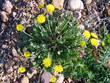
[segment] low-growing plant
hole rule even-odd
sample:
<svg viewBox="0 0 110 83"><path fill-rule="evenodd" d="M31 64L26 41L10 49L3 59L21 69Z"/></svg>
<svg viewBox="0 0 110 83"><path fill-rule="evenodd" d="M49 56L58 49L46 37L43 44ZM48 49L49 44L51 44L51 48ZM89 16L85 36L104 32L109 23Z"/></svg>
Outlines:
<svg viewBox="0 0 110 83"><path fill-rule="evenodd" d="M105 53L107 49L107 53L109 52L109 47L102 44L102 38L105 43L109 40L107 40L108 36L104 39L99 36L100 40L99 42L98 36L94 33L90 33L89 31L86 30L83 34L83 31L76 26L80 25L78 23L73 16L72 13L63 13L63 14L56 12L54 12L53 15L46 15L46 19L44 23L39 23L35 21L29 28L29 30L27 33L26 31L20 32L21 38L20 45L21 45L28 49L27 50L31 52L31 56L30 59L35 67L42 69L44 71L48 71L54 74L54 72L61 73L63 73L66 78L75 78L79 80L83 79L85 82L92 83L109 83L110 79L110 72L104 65L104 58L98 59L96 59L96 56L100 57L104 57L108 54L106 54Z"/></svg>

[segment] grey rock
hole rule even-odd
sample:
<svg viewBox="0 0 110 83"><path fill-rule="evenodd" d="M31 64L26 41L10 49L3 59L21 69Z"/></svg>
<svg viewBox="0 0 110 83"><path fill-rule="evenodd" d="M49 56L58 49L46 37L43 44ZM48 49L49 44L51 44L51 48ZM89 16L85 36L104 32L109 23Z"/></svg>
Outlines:
<svg viewBox="0 0 110 83"><path fill-rule="evenodd" d="M91 4L92 0L86 0L86 4Z"/></svg>
<svg viewBox="0 0 110 83"><path fill-rule="evenodd" d="M10 19L7 17L7 13L3 11L1 13L0 11L1 19L3 22L6 22Z"/></svg>
<svg viewBox="0 0 110 83"><path fill-rule="evenodd" d="M64 79L64 75L62 74L58 74L57 77L57 79L55 83L63 83Z"/></svg>
<svg viewBox="0 0 110 83"><path fill-rule="evenodd" d="M8 13L9 15L11 12L13 7L12 3L8 0L7 0L3 3L2 8L2 9Z"/></svg>
<svg viewBox="0 0 110 83"><path fill-rule="evenodd" d="M50 77L51 79L52 75L50 72L44 72L41 76L41 83L49 83L50 81Z"/></svg>
<svg viewBox="0 0 110 83"><path fill-rule="evenodd" d="M29 79L26 77L24 77L22 78L20 83L29 83Z"/></svg>
<svg viewBox="0 0 110 83"><path fill-rule="evenodd" d="M68 5L71 11L72 9L72 11L77 10L84 9L84 5L82 1L80 0L69 0Z"/></svg>
<svg viewBox="0 0 110 83"><path fill-rule="evenodd" d="M31 68L29 69L31 70L27 71L27 76L28 78L32 78L34 74L37 74L37 70L35 68Z"/></svg>

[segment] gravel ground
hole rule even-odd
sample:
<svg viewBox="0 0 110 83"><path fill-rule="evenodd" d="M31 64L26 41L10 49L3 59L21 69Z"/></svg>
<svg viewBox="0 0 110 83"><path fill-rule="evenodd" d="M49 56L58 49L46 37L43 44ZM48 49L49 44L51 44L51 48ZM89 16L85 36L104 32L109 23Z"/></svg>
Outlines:
<svg viewBox="0 0 110 83"><path fill-rule="evenodd" d="M2 16L1 14L0 25L0 83L19 83L21 79L24 75L18 73L17 71L18 67L22 64L23 65L28 67L26 68L31 68L32 66L32 65L29 60L28 62L22 55L21 57L17 49L20 48L17 43L20 39L19 38L19 33L16 31L15 26L20 23L26 25L26 27L32 23L37 14L42 13L46 10L45 9L41 10L38 7L39 0L10 0L10 3L11 2L13 7L10 13L6 14L8 21L3 22ZM93 0L91 4L88 5L84 4L85 5L85 9L77 12L79 12L82 14L81 18L78 18L78 15L76 11L73 12L73 14L76 14L76 20L78 20L81 25L82 23L85 27L85 28L96 31L101 27L107 27L110 33L110 3L106 0ZM30 83L37 83L37 81L38 75L36 74L31 78L30 79ZM0 0L0 12L6 11L3 8L3 3L6 1L4 0ZM65 3L63 11L60 12L66 12L70 11L67 7L67 1L65 0ZM81 0L84 2L85 4L85 0ZM70 82L66 82L64 83L68 83ZM81 82L77 82L75 83L79 83ZM92 27L94 28L89 28ZM50 0L46 0L48 1Z"/></svg>

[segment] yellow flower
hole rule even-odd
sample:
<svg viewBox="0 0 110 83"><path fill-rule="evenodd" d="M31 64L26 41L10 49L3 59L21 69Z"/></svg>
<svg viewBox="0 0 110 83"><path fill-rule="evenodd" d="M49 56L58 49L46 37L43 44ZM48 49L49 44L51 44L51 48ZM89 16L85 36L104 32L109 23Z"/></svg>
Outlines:
<svg viewBox="0 0 110 83"><path fill-rule="evenodd" d="M84 41L80 41L80 45L82 46L86 45L86 42Z"/></svg>
<svg viewBox="0 0 110 83"><path fill-rule="evenodd" d="M26 16L30 15L28 14L30 13L26 13Z"/></svg>
<svg viewBox="0 0 110 83"><path fill-rule="evenodd" d="M50 82L54 83L55 81L56 83L56 77L52 77L50 80Z"/></svg>
<svg viewBox="0 0 110 83"><path fill-rule="evenodd" d="M36 21L39 23L44 23L46 19L46 17L42 14L41 14L37 16Z"/></svg>
<svg viewBox="0 0 110 83"><path fill-rule="evenodd" d="M97 39L98 39L98 37L95 33L91 33L91 36Z"/></svg>
<svg viewBox="0 0 110 83"><path fill-rule="evenodd" d="M18 72L24 73L26 70L26 68L21 66L21 68L20 66L18 70L20 71Z"/></svg>
<svg viewBox="0 0 110 83"><path fill-rule="evenodd" d="M49 67L50 66L52 62L50 58L47 58L43 59L43 64L45 67Z"/></svg>
<svg viewBox="0 0 110 83"><path fill-rule="evenodd" d="M47 10L51 12L52 12L56 9L55 8L52 4L48 4L46 7Z"/></svg>
<svg viewBox="0 0 110 83"><path fill-rule="evenodd" d="M44 4L40 4L39 3L38 8L43 8L44 6Z"/></svg>
<svg viewBox="0 0 110 83"><path fill-rule="evenodd" d="M92 45L96 46L99 45L99 41L97 39L93 38L90 40Z"/></svg>
<svg viewBox="0 0 110 83"><path fill-rule="evenodd" d="M25 51L24 54L25 57L30 57L31 55L31 53L29 51Z"/></svg>
<svg viewBox="0 0 110 83"><path fill-rule="evenodd" d="M62 72L63 71L63 67L61 65L57 65L54 67L54 71L57 72Z"/></svg>
<svg viewBox="0 0 110 83"><path fill-rule="evenodd" d="M23 26L22 24L18 24L16 27L17 32L18 31L22 31L24 27Z"/></svg>
<svg viewBox="0 0 110 83"><path fill-rule="evenodd" d="M90 38L90 36L91 36L89 31L87 30L86 29L83 33L83 34L86 38Z"/></svg>

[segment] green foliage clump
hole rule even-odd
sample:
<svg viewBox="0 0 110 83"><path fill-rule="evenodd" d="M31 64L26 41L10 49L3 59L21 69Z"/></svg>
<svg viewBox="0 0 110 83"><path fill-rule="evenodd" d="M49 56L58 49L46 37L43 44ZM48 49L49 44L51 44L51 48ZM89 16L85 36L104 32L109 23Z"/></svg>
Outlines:
<svg viewBox="0 0 110 83"><path fill-rule="evenodd" d="M110 54L110 50L109 48L110 44L108 39L108 35L104 40L102 35L99 37L103 39L104 43L107 43L109 46L101 44L96 48L89 43L89 39L85 39L83 36L82 32L83 31L78 28L77 29L78 24L71 13L62 14L58 14L58 12L56 12L52 15L47 15L46 18L46 22L41 24L35 22L30 28L31 32L27 33L25 32L21 32L21 42L27 49L31 51L32 55L30 58L34 66L35 66L46 71L51 71L49 72L53 73L53 68L54 66L59 64L63 66L64 69L62 73L63 73L65 77L69 78L73 78L73 77L79 80L83 79L85 82L92 83L110 83L110 72L105 66L106 63L105 60L106 55ZM51 67L44 67L44 65L42 63L43 59L48 57L52 60L52 64ZM87 45L82 47L79 42L83 40L85 40ZM98 59L98 61L97 62L96 56L100 57L102 59Z"/></svg>

